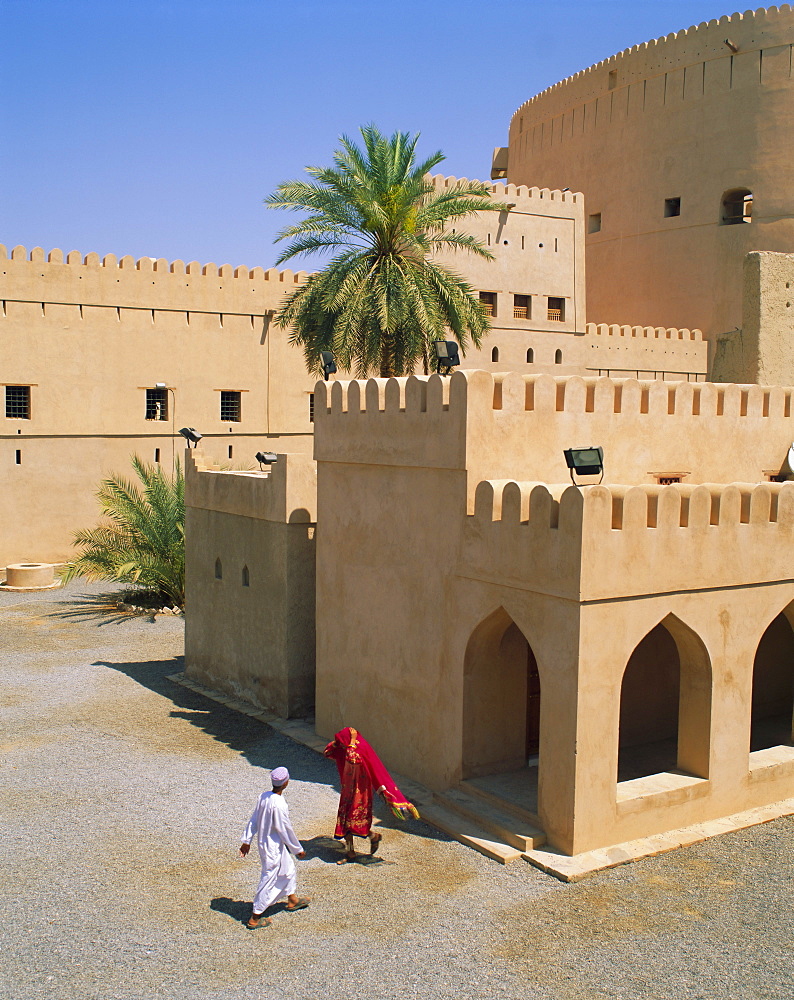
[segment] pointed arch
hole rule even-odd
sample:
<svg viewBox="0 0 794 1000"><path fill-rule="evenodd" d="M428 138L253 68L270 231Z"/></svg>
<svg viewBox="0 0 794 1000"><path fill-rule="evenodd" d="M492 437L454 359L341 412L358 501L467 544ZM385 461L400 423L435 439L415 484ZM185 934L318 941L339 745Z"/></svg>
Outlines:
<svg viewBox="0 0 794 1000"><path fill-rule="evenodd" d="M753 665L752 692L750 727L750 753L776 746L791 746L793 742L792 719L794 712L794 602L790 602L769 624L758 642Z"/></svg>
<svg viewBox="0 0 794 1000"><path fill-rule="evenodd" d="M250 578L249 571L247 565L244 565L242 569L242 578L241 582L243 587L250 587Z"/></svg>
<svg viewBox="0 0 794 1000"><path fill-rule="evenodd" d="M621 685L618 781L676 769L708 779L710 766L712 684L711 661L704 643L698 634L675 614L670 613L645 635L632 652L624 670Z"/></svg>
<svg viewBox="0 0 794 1000"><path fill-rule="evenodd" d="M527 761L540 753L540 712L541 700L540 677L534 653L526 636L506 610L501 606L490 614L473 630L466 648L464 662L463 739L463 777L471 777L517 770L526 767Z"/></svg>
<svg viewBox="0 0 794 1000"><path fill-rule="evenodd" d="M223 576L223 572L221 559L218 557L215 562L214 572L216 580L222 580Z"/></svg>

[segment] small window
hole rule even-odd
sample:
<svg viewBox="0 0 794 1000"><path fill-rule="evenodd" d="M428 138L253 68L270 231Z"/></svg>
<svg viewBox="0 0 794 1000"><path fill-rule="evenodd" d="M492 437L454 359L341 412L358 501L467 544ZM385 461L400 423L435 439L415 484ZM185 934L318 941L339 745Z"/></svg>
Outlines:
<svg viewBox="0 0 794 1000"><path fill-rule="evenodd" d="M309 393L309 421L313 423L314 421L314 393Z"/></svg>
<svg viewBox="0 0 794 1000"><path fill-rule="evenodd" d="M556 364L561 364L563 359L562 351L558 349L555 353L555 357L554 362Z"/></svg>
<svg viewBox="0 0 794 1000"><path fill-rule="evenodd" d="M218 580L222 580L223 576L222 564L220 558L217 558L215 562L215 578Z"/></svg>
<svg viewBox="0 0 794 1000"><path fill-rule="evenodd" d="M6 385L6 418L13 419L19 419L30 420L30 386L24 385Z"/></svg>
<svg viewBox="0 0 794 1000"><path fill-rule="evenodd" d="M498 347L493 347L491 354L491 361L495 363L499 361L499 351Z"/></svg>
<svg viewBox="0 0 794 1000"><path fill-rule="evenodd" d="M531 348L527 350L526 359L527 363L534 363L534 350Z"/></svg>
<svg viewBox="0 0 794 1000"><path fill-rule="evenodd" d="M564 298L552 297L548 297L547 318L550 321L564 321L565 311L565 302Z"/></svg>
<svg viewBox="0 0 794 1000"><path fill-rule="evenodd" d="M496 293L490 292L479 292L479 299L486 316L496 316Z"/></svg>
<svg viewBox="0 0 794 1000"><path fill-rule="evenodd" d="M244 566L242 570L242 587L249 587L250 585L249 571L247 566Z"/></svg>
<svg viewBox="0 0 794 1000"><path fill-rule="evenodd" d="M657 481L659 485L670 485L677 484L681 483L681 476L673 475L661 475L657 477Z"/></svg>
<svg viewBox="0 0 794 1000"><path fill-rule="evenodd" d="M167 388L153 388L151 389L146 389L146 401L145 420L168 420L168 392Z"/></svg>
<svg viewBox="0 0 794 1000"><path fill-rule="evenodd" d="M160 462L160 448L155 448L154 460L155 464L159 464Z"/></svg>
<svg viewBox="0 0 794 1000"><path fill-rule="evenodd" d="M671 198L665 199L664 206L664 217L667 218L680 216L680 208L681 200L679 196L675 198Z"/></svg>
<svg viewBox="0 0 794 1000"><path fill-rule="evenodd" d="M588 232L589 234L600 232L602 227L602 218L601 213L595 213L588 216Z"/></svg>
<svg viewBox="0 0 794 1000"><path fill-rule="evenodd" d="M527 295L514 295L514 319L527 319L531 318L531 297Z"/></svg>
<svg viewBox="0 0 794 1000"><path fill-rule="evenodd" d="M17 449L15 452L15 464L20 465L22 464L22 456L21 449Z"/></svg>
<svg viewBox="0 0 794 1000"><path fill-rule="evenodd" d="M617 70L610 70L608 76L608 90L614 90L617 86Z"/></svg>
<svg viewBox="0 0 794 1000"><path fill-rule="evenodd" d="M724 225L750 223L752 219L753 194L747 189L742 188L727 191L723 194L722 201L720 222Z"/></svg>
<svg viewBox="0 0 794 1000"><path fill-rule="evenodd" d="M233 458L233 446L229 444L228 449L228 458L231 459Z"/></svg>
<svg viewBox="0 0 794 1000"><path fill-rule="evenodd" d="M220 417L221 421L234 422L241 422L241 392L237 391L222 390L220 394Z"/></svg>

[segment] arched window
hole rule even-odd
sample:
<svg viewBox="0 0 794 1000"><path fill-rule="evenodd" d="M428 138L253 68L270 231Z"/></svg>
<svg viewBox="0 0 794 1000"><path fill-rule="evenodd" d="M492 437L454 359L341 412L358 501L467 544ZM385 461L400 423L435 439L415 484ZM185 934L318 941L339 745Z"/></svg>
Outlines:
<svg viewBox="0 0 794 1000"><path fill-rule="evenodd" d="M752 222L752 212L753 196L751 191L745 188L727 190L722 197L721 205L720 224L727 225L748 223Z"/></svg>
<svg viewBox="0 0 794 1000"><path fill-rule="evenodd" d="M491 354L491 362L499 362L499 351L498 347L493 347Z"/></svg>
<svg viewBox="0 0 794 1000"><path fill-rule="evenodd" d="M250 583L249 571L247 565L244 565L242 572L242 587L249 587Z"/></svg>
<svg viewBox="0 0 794 1000"><path fill-rule="evenodd" d="M222 564L220 558L217 558L215 562L215 578L219 580L223 578Z"/></svg>
<svg viewBox="0 0 794 1000"><path fill-rule="evenodd" d="M561 364L562 362L562 351L558 349L555 353L555 364Z"/></svg>
<svg viewBox="0 0 794 1000"><path fill-rule="evenodd" d="M528 348L526 355L526 359L527 363L534 363L534 351L532 348Z"/></svg>

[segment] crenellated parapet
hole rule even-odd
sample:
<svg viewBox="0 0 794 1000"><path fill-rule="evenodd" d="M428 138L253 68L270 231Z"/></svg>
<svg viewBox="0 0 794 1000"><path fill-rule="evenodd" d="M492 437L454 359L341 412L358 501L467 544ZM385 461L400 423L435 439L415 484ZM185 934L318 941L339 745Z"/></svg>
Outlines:
<svg viewBox="0 0 794 1000"><path fill-rule="evenodd" d="M556 487L538 483L491 480L477 484L473 513L465 519L461 572L482 579L504 579L512 585L572 599L588 601L703 588L720 588L774 582L791 577L791 554L794 537L794 483L744 483L655 486L626 486Z"/></svg>
<svg viewBox="0 0 794 1000"><path fill-rule="evenodd" d="M589 336L647 340L698 341L703 341L702 331L697 329L632 326L628 325L586 323L586 332Z"/></svg>
<svg viewBox="0 0 794 1000"><path fill-rule="evenodd" d="M777 6L724 16L628 48L561 81L523 103L513 115L510 128L512 143L523 132L535 124L605 95L610 98L622 88L639 85L655 78L669 76L684 95L694 97L722 90L724 74L714 64L719 61L736 72L736 84L760 84L775 79L781 82L789 76L789 64L782 51L794 42L794 15L789 4ZM701 65L711 67L696 81L693 73L688 88L683 75L687 68ZM726 36L731 39L735 52L725 45Z"/></svg>
<svg viewBox="0 0 794 1000"><path fill-rule="evenodd" d="M562 205L573 206L581 206L583 195L575 192L521 185L496 183L486 185L494 201L503 202L516 202L514 209L535 214L551 214L552 210L558 214ZM437 192L441 193L459 186L464 187L471 183L482 183L481 181L442 175L430 175L429 179Z"/></svg>
<svg viewBox="0 0 794 1000"><path fill-rule="evenodd" d="M159 258L106 255L73 251L65 253L56 248L47 253L40 247L29 250L19 245L10 251L0 244L0 299L11 301L93 306L205 311L232 314L262 313L276 308L283 295L305 280L307 273L209 263L174 261Z"/></svg>
<svg viewBox="0 0 794 1000"><path fill-rule="evenodd" d="M200 509L278 523L303 524L316 522L317 499L316 466L309 456L297 454L279 454L275 463L263 471L223 470L208 460L200 450L188 449L185 453L185 505L189 508Z"/></svg>
<svg viewBox="0 0 794 1000"><path fill-rule="evenodd" d="M469 503L473 505L475 484L483 479L516 478L517 471L530 472L536 481L564 483L569 477L563 454L565 448L600 444L605 451L605 483L652 483L673 471L689 484L705 482L760 482L781 470L794 435L793 388L628 379L537 376L512 373L458 371L448 378L437 376L317 384L315 388L315 456L319 460L372 464L466 469L469 477Z"/></svg>
<svg viewBox="0 0 794 1000"><path fill-rule="evenodd" d="M708 348L700 329L674 328L587 323L586 328L586 341L589 352L588 367L614 375L645 377L652 378L659 372L675 375L676 373L705 380L708 370Z"/></svg>

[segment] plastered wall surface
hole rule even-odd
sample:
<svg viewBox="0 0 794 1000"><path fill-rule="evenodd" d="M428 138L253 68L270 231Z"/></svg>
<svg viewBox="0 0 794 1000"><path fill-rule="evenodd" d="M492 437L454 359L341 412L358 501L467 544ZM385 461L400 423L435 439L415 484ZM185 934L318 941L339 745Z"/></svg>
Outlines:
<svg viewBox="0 0 794 1000"><path fill-rule="evenodd" d="M511 183L570 188L583 193L586 217L588 320L595 322L627 322L702 329L708 340L741 325L741 271L743 255L754 250L790 252L794 246L793 168L790 152L794 134L794 102L792 98L792 44L794 40L794 12L785 5L723 17L626 50L563 81L524 103L511 118L507 151L497 157ZM722 195L739 188L753 192L751 224L720 225ZM680 199L679 215L668 215L667 200Z"/></svg>
<svg viewBox="0 0 794 1000"><path fill-rule="evenodd" d="M192 678L286 717L310 715L314 704L316 471L310 456L281 454L267 472L231 473L218 470L201 453L186 452L186 597L185 672Z"/></svg>

